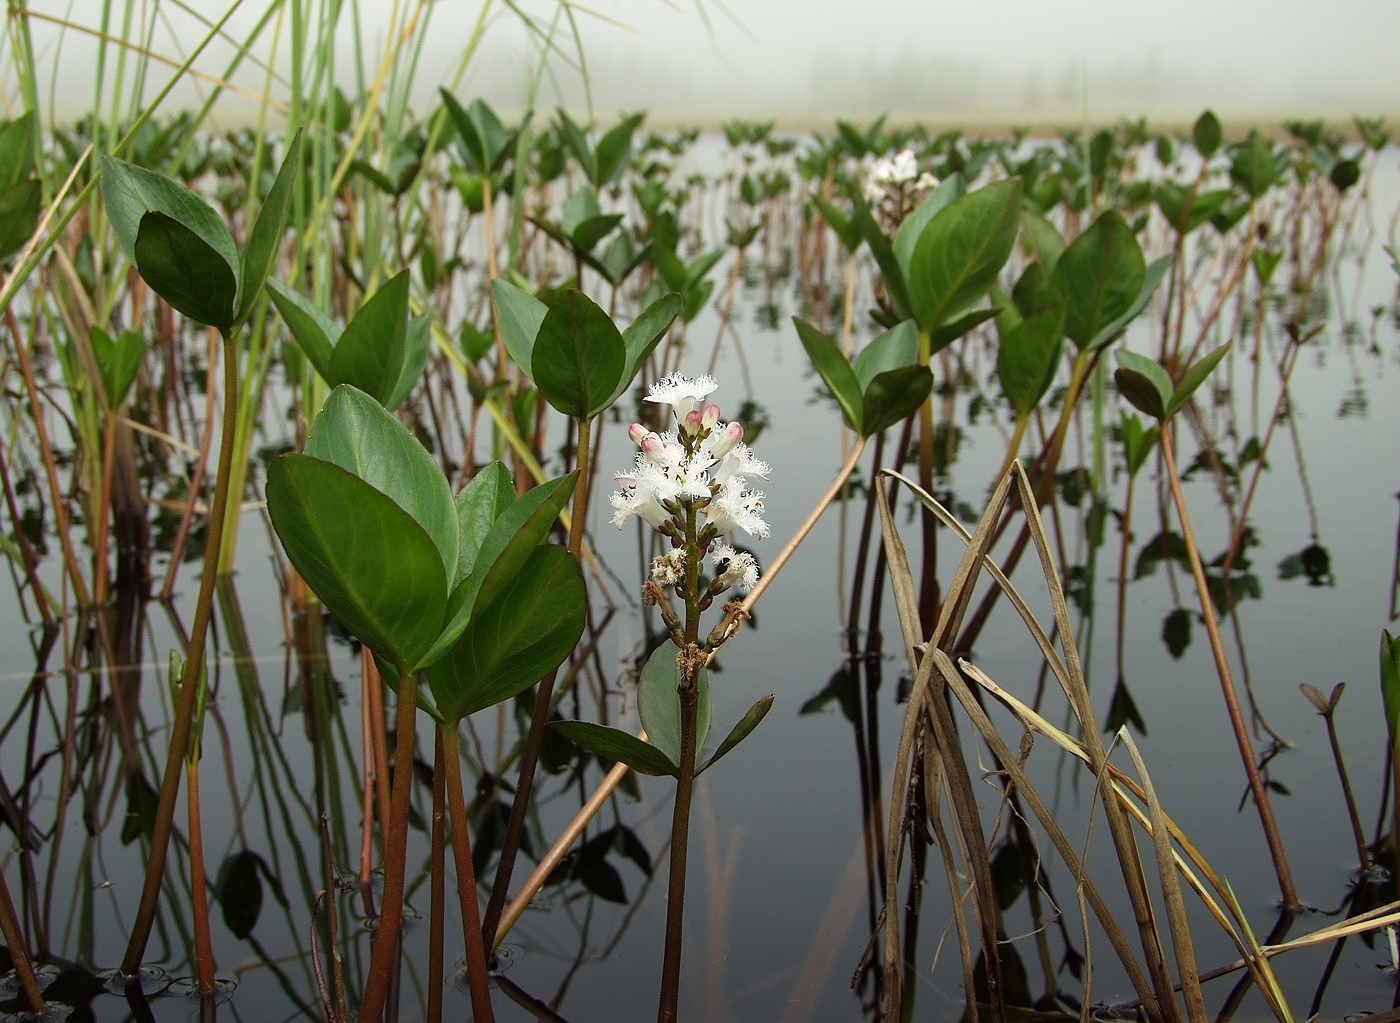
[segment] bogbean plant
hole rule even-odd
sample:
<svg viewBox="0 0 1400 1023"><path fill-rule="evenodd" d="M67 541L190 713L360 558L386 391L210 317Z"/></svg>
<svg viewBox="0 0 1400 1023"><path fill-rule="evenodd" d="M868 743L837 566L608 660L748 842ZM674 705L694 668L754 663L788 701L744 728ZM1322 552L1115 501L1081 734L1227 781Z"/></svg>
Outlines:
<svg viewBox="0 0 1400 1023"><path fill-rule="evenodd" d="M430 320L413 316L409 275L390 276L341 329L323 304L275 281L269 287L278 312L317 375L331 388L302 451L281 456L268 468L268 511L290 561L328 608L369 648L398 700L398 756L408 762L421 707L434 721L457 872L474 1014L491 1018L487 960L523 827L556 667L570 654L584 626L584 588L580 569L595 424L632 386L675 321L693 319L712 291L706 277L723 250L685 260L668 198L643 182L632 190L652 230L634 236L599 200L624 177L639 117L628 118L597 142L561 113L553 146L575 158L585 179L553 219L540 215L535 224L567 250L580 281L586 266L616 290L640 268L650 277L646 308L624 330L582 291L565 289L544 299L502 276L493 283L494 326L501 340L498 381L513 367L555 409L576 422L576 472L518 491L504 465L491 462L455 495L441 469L391 412L415 387L428 356ZM1038 463L1042 480L1052 479L1071 413L1102 354L1148 305L1171 259L1147 263L1138 239L1146 203L1153 200L1179 238L1209 221L1219 232L1233 226L1283 170L1282 155L1255 137L1228 150L1230 189L1140 194L1127 187L1112 137L1103 134L1016 162L1007 149L943 138L930 145L888 133L879 121L866 133L845 124L831 150L874 160L869 174L816 205L850 251L866 246L883 275L873 317L883 331L851 359L827 333L799 319L796 333L859 442L832 489L847 479L866 440L915 415L921 480L931 480L933 359L980 326L995 324L997 379L1017 418L1008 463L1063 363L1064 340L1076 346L1058 425ZM731 636L790 548L760 578L753 556L732 546L733 530L767 536L760 496L748 483L768 471L743 444L743 428L710 403L711 378L669 375L653 386L648 399L670 413L664 430L630 427L637 459L610 497L617 524L639 517L671 547L652 564L642 592L664 622L669 642L652 653L641 672L639 698L646 739L582 721L557 725L559 731L604 757L677 781L660 1019L674 1018L678 1001L690 790L695 778L754 730L772 702L759 699L706 760L698 759L709 725L708 662ZM232 453L227 412L238 405L234 352L270 271L291 205L301 142L294 139L241 252L217 214L170 179L115 160L104 162L103 189L111 222L140 275L177 311L218 331L223 341L226 418L208 541L214 559L221 549ZM456 736L464 717L522 693L540 679L508 833L484 921L478 915ZM207 560L177 706L148 883L123 969L135 973L149 932L180 766L197 753L197 695L214 562ZM390 986L403 896L412 771L399 770L385 820L386 892L360 1012L375 1017ZM487 108L444 101L468 159L454 181L465 199L507 189L509 157L524 151ZM1165 426L1220 356L1200 361L1177 383L1157 364L1120 352L1119 386L1133 403ZM92 339L109 403L130 384L131 341ZM1012 176L973 188L995 153ZM1354 182L1345 157L1332 160L1330 179L1340 192ZM444 261L422 259L424 283L448 284ZM1220 144L1205 122L1194 139L1207 159ZM547 542L559 518L569 519L566 547ZM1006 280L1019 240L1023 255L1015 281ZM763 200L761 181L744 200ZM718 600L719 621L703 621Z"/></svg>

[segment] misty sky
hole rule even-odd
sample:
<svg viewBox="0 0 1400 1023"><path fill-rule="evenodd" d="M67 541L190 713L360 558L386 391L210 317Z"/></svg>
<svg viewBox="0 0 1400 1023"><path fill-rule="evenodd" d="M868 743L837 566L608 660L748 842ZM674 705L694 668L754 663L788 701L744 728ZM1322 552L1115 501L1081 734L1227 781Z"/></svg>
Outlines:
<svg viewBox="0 0 1400 1023"><path fill-rule="evenodd" d="M587 0L578 10L596 113L648 109L653 121L715 121L733 117L828 124L833 117L872 118L883 111L906 120L982 120L1018 123L1110 120L1122 116L1189 119L1210 105L1226 120L1400 115L1400 0L1296 0L1180 0L1168 6L1110 0L982 0L957 5L921 0ZM457 90L459 97L482 96L505 112L520 109L539 48L499 2L482 46ZM440 78L455 64L481 5L475 0L439 0L429 6L431 48L417 66L415 108L431 107ZM63 57L56 81L74 88L79 111L92 103L91 52L74 32L62 37L37 22L33 25L41 63ZM585 110L585 96L578 74L557 59L538 105ZM95 26L101 0L33 0L29 8ZM372 63L385 34L371 12L389 10L391 0L364 0ZM247 28L267 7L267 0L246 0L234 28ZM519 0L520 6L544 22L557 7L553 0ZM169 5L159 5L160 15L178 26L180 14ZM189 23L169 31L183 39L198 38ZM204 68L218 68L227 57L212 53ZM259 92L263 78L245 75L244 84ZM616 20L614 25L582 12L586 7ZM14 75L0 58L8 91ZM222 9L223 3L210 0L201 9Z"/></svg>
<svg viewBox="0 0 1400 1023"><path fill-rule="evenodd" d="M646 107L659 113L829 118L833 115L992 115L1015 119L1026 114L1103 117L1133 114L1193 116L1208 104L1224 115L1393 114L1400 111L1400 3L1395 0L1341 0L1325 6L1313 0L1186 0L1162 6L1111 0L990 0L954 5L928 0L729 0L726 7L704 0L709 28L691 0L677 0L679 9L658 0L597 0L595 6L632 27L590 25L586 41L595 101L601 110ZM503 22L499 39L469 78L481 89L520 77L528 52Z"/></svg>

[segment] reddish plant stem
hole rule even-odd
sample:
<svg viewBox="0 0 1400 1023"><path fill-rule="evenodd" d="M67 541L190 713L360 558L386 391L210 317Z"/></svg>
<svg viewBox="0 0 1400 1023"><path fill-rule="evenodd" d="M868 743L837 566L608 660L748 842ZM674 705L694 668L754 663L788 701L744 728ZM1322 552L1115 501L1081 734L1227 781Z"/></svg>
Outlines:
<svg viewBox="0 0 1400 1023"><path fill-rule="evenodd" d="M435 730L431 815L430 879L429 958L426 1019L435 1023L442 1019L444 978L445 898L445 791L444 774L445 760L441 728Z"/></svg>
<svg viewBox="0 0 1400 1023"><path fill-rule="evenodd" d="M1223 645L1180 483L1176 463L1170 422L1163 422L1160 441L1167 472L1169 485L1177 511L1187 552L1229 719L1276 872L1284 905L1291 909L1300 905L1266 788L1256 762L1247 727L1235 690L1232 674Z"/></svg>
<svg viewBox="0 0 1400 1023"><path fill-rule="evenodd" d="M517 785L482 926L485 944L494 948L495 933L508 896L512 874L522 838L544 731L552 704L554 687L558 672L557 667L538 683L531 720L522 750ZM579 481L574 490L567 545L569 552L579 557L586 524L587 481L591 471L592 418L579 418L576 445L576 468L579 473Z"/></svg>
<svg viewBox="0 0 1400 1023"><path fill-rule="evenodd" d="M413 774L412 760L415 735L417 677L401 667L398 698L396 738L390 812L385 828L384 857L384 886L380 913L372 942L371 958L358 1018L369 1023L382 1017L389 989L394 977L403 915L406 855Z"/></svg>
<svg viewBox="0 0 1400 1023"><path fill-rule="evenodd" d="M203 995L215 991L214 964L204 863L200 806L198 762L195 758L187 763L187 826L190 862L191 898L193 925L195 968L198 989Z"/></svg>
<svg viewBox="0 0 1400 1023"><path fill-rule="evenodd" d="M446 794L451 834L451 841L463 929L463 936L474 1023L493 1023L494 1018L490 995L486 950L477 897L477 883L472 859L467 811L461 772L461 762L457 724L438 728L444 754L441 773L445 775Z"/></svg>
<svg viewBox="0 0 1400 1023"><path fill-rule="evenodd" d="M680 760L671 832L665 941L657 1023L673 1023L677 1019L683 939L683 923L690 814L695 767L698 689L693 679L683 680L678 690L680 701Z"/></svg>
<svg viewBox="0 0 1400 1023"><path fill-rule="evenodd" d="M228 485L236 424L237 356L231 337L223 337L223 370L227 383L217 475L210 511L203 565L183 675L171 728L167 755L153 829L145 879L132 932L119 971L131 976L139 969L154 920L172 827L176 797L195 713L198 675L204 664L204 648L212 611L218 559L229 500ZM214 370L210 368L208 386L213 386Z"/></svg>

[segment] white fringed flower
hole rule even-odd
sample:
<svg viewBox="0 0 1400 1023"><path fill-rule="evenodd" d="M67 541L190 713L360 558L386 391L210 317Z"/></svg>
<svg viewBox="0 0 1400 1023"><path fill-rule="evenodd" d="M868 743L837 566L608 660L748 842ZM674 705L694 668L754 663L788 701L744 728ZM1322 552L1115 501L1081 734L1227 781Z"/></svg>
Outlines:
<svg viewBox="0 0 1400 1023"><path fill-rule="evenodd" d="M746 487L750 475L767 479L771 468L742 443L743 424L721 421L718 405L701 403L717 388L713 377L688 378L675 373L652 385L647 400L672 406L677 426L661 435L635 423L628 429L628 436L639 448L631 472L615 476L620 488L611 495L614 524L620 527L632 514L676 537L685 529L685 509L689 503L703 515L708 538L716 539L739 527L754 537L768 536L769 528L762 516L763 494Z"/></svg>
<svg viewBox="0 0 1400 1023"><path fill-rule="evenodd" d="M688 413L697 408L703 400L719 386L712 376L706 374L696 378L690 378L676 372L653 383L645 400L665 404L671 405L678 421L684 421Z"/></svg>
<svg viewBox="0 0 1400 1023"><path fill-rule="evenodd" d="M722 592L730 588L737 588L742 595L751 592L757 583L759 574L756 560L751 553L737 551L725 541L717 541L711 546L710 556L715 578L712 588L716 592Z"/></svg>
<svg viewBox="0 0 1400 1023"><path fill-rule="evenodd" d="M876 160L870 169L863 186L863 193L866 200L871 206L878 206L893 192L910 188L916 194L931 190L938 182L929 172L919 172L917 159L912 149L906 147L891 157L882 157Z"/></svg>

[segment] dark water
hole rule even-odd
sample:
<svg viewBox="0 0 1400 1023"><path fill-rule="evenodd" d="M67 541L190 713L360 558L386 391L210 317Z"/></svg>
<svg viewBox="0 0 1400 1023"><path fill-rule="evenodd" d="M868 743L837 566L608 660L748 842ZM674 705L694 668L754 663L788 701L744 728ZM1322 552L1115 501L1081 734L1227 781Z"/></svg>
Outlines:
<svg viewBox="0 0 1400 1023"><path fill-rule="evenodd" d="M1382 154L1369 200L1314 295L1323 331L1304 348L1288 392L1290 417L1275 431L1249 519L1259 543L1247 552L1258 598L1240 600L1222 628L1236 675L1254 694L1256 751L1283 740L1266 768L1288 853L1307 911L1291 923L1289 938L1336 920L1358 865L1322 721L1297 687L1348 684L1335 717L1369 840L1381 822L1385 731L1377 683L1377 638L1394 620L1400 433L1397 278L1380 252L1400 200L1394 150ZM696 785L682 1006L687 1019L839 1021L871 1018L876 989L869 974L851 991L875 917L862 842L861 742L875 745L885 794L903 709L898 624L885 597L883 653L850 663L845 621L863 497L829 511L759 605L754 624L725 649L712 685L717 736L761 694L776 693L776 707L754 735ZM338 870L353 878L359 847L359 659L342 639L330 643L335 698L313 744L286 641L288 624L262 511L245 510L232 586L252 655L239 658L225 602L219 612L201 779L209 872L248 849L262 867L261 884L234 889L229 902L246 908L259 886L262 905L248 939L238 939L214 904L217 969L238 986L220 1012L229 1019L295 1019L318 1006L310 962L313 900L322 886L316 789L320 759ZM0 671L7 696L0 746L6 789L43 832L26 858L11 833L4 877L47 922L51 955L99 971L120 961L139 891L144 842L122 840L132 810L131 770L154 784L163 761L169 706L164 661L187 619L198 577L192 563L180 575L179 622L150 604L139 629L142 668L115 678L96 671L72 620L32 686L38 633L24 623L12 587L0 589ZM1078 614L1080 643L1101 722L1116 686L1116 634L1125 633L1124 680L1146 730L1135 733L1166 808L1235 891L1261 940L1278 917L1278 890L1227 722L1189 575L1169 562L1128 583L1125 621L1116 616L1119 526L1111 514L1096 550L1087 539L1090 498L1060 505L1053 527L1093 614ZM588 835L624 826L644 849L653 873L615 850L578 877L548 888L507 937L503 979L572 1021L647 1018L654 1010L663 931L670 781L645 778L610 804ZM795 278L751 262L715 370L726 415L751 398L767 417L755 451L774 466L766 503L773 536L752 546L765 565L810 509L842 461L840 422L809 365L787 316L818 316ZM615 531L600 500L589 526L616 612L594 587L598 650L561 713L637 726L626 675L646 639L638 600L643 551L633 524ZM939 360L935 416L959 437L936 487L957 508L980 512L1011 432L995 383L993 342L971 338ZM1178 427L1179 463L1191 465L1207 435L1227 454L1263 432L1280 389L1281 321L1291 303L1283 267L1255 363L1250 322L1225 316L1208 343L1242 337L1201 403L1200 422ZM945 882L932 852L919 923L914 1019L955 1018L965 1005ZM1039 740L1031 762L1067 833L1087 848L1090 871L1111 892L1116 871L1102 818L1086 823L1094 781ZM1396 989L1384 945L1348 942L1320 1004L1328 1016L1389 1007ZM1034 645L1003 603L969 655L1005 688L1029 700L1043 682ZM176 981L191 974L187 849L177 840L149 958ZM409 905L400 1018L418 1018L427 972L426 839L411 835ZM562 764L544 776L530 831L537 848L551 841L602 774ZM1157 531L1179 528L1155 457L1137 482L1130 565ZM1218 477L1198 468L1186 483L1197 540L1208 559L1230 540ZM1050 964L1085 950L1073 884L1045 845L1050 892L1065 918L1043 932ZM879 669L867 732L858 735L835 701L812 701L851 663ZM1093 987L1058 968L1052 982L1095 1003L1132 998L1106 944L1092 935ZM1279 959L1278 972L1300 1015L1323 980L1328 945ZM357 990L369 952L356 892L337 893L349 987ZM516 740L516 724L478 714L462 744L476 770ZM1034 997L1048 992L1024 895L1007 916ZM691 325L680 369L701 373L721 325L711 311ZM1193 903L1197 957L1203 969L1235 959L1232 948ZM1117 446L1105 441L1097 493L1110 511L1121 511L1125 481ZM61 833L54 828L66 715L73 714L79 740ZM623 422L606 427L598 497L631 459ZM1060 469L1096 468L1093 421L1079 417ZM1324 547L1329 570L1320 586L1293 572L1290 557ZM1189 645L1174 657L1162 634L1174 609L1189 618ZM193 1018L197 1007L168 992L153 1003L158 1019ZM123 730L107 697L115 684L137 699L135 720ZM96 1019L124 1019L131 1010L116 996L98 993L89 1005ZM1156 355L1155 316L1147 315L1126 344ZM497 990L498 1019L536 1019ZM1053 723L1066 724L1063 699L1049 692L1042 710ZM951 575L958 546L943 533L939 571ZM1043 594L1028 558L1015 577L1032 595ZM448 963L462 959L455 912L448 923ZM469 1015L466 995L452 989L448 1017ZM284 440L274 406L261 441ZM1225 1000L1229 979L1206 987L1212 1007ZM869 268L862 268L856 309L869 303ZM1244 1019L1267 1012L1253 996L1238 1010ZM917 549L918 525L903 512L906 542ZM827 281L839 295L841 262L832 258ZM990 771L988 755L968 740L967 754ZM595 895L617 881L625 902ZM418 755L432 753L425 717ZM58 590L55 552L44 577ZM1110 381L1106 422L1118 418ZM1014 747L1020 730L998 715Z"/></svg>

